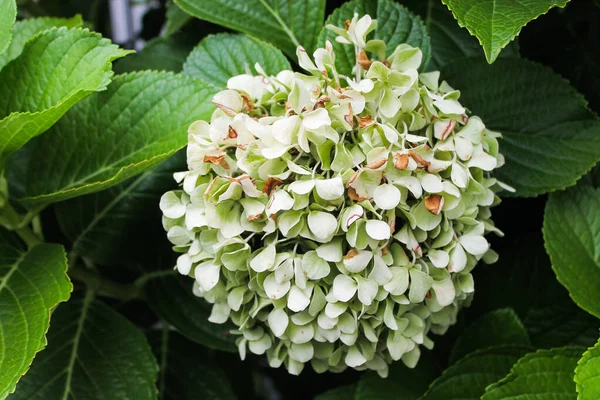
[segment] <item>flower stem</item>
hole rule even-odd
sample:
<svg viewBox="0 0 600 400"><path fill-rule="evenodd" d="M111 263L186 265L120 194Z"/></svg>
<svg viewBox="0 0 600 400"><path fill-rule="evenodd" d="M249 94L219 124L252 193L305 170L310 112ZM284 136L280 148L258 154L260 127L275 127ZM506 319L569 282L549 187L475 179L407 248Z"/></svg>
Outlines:
<svg viewBox="0 0 600 400"><path fill-rule="evenodd" d="M103 296L108 297L125 302L140 298L140 290L135 284L125 284L114 282L103 277L95 271L79 266L73 265L69 270L69 276L75 280L85 283L89 288L95 288L96 294Z"/></svg>

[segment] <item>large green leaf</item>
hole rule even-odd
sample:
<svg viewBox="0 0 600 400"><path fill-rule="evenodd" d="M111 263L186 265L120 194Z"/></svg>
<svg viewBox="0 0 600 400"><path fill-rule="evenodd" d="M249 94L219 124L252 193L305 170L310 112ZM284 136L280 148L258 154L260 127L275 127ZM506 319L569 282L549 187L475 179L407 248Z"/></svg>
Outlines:
<svg viewBox="0 0 600 400"><path fill-rule="evenodd" d="M517 398L521 400L577 400L577 395L573 379L575 367L584 350L583 348L566 347L549 350L541 350L527 355L520 359L507 377L495 384L488 387L482 400L505 400L511 398Z"/></svg>
<svg viewBox="0 0 600 400"><path fill-rule="evenodd" d="M184 11L172 0L167 0L166 7L166 19L165 34L170 35L177 31L193 18Z"/></svg>
<svg viewBox="0 0 600 400"><path fill-rule="evenodd" d="M489 63L494 62L503 48L518 35L523 26L532 20L545 13L554 6L564 7L569 0L442 0L452 11L460 26L467 28L471 34L477 37L484 49Z"/></svg>
<svg viewBox="0 0 600 400"><path fill-rule="evenodd" d="M17 11L15 0L4 0L0 5L0 54L6 50L9 45L11 41L12 33L12 27L15 22Z"/></svg>
<svg viewBox="0 0 600 400"><path fill-rule="evenodd" d="M592 184L587 178L576 186L565 191L551 194L546 207L543 230L546 247L558 279L568 290L574 301L586 311L600 318L600 250L600 187Z"/></svg>
<svg viewBox="0 0 600 400"><path fill-rule="evenodd" d="M410 369L400 362L397 362L390 365L389 376L384 379L380 377L373 371L365 373L361 378L357 385L354 400L416 400L426 391L431 382L440 375L440 371L430 352L424 352L415 368Z"/></svg>
<svg viewBox="0 0 600 400"><path fill-rule="evenodd" d="M167 328L160 332L150 332L149 340L159 364L159 378L157 383L160 400L178 400L200 398L208 400L234 400L236 397L232 389L231 384L223 371L216 363L213 355L202 346L187 339L180 334Z"/></svg>
<svg viewBox="0 0 600 400"><path fill-rule="evenodd" d="M48 17L27 19L19 21L12 27L12 40L9 46L4 53L0 54L0 69L9 62L17 57L21 54L26 43L37 34L53 27L60 27L73 28L80 27L83 22L81 16L77 15L71 18L54 18Z"/></svg>
<svg viewBox="0 0 600 400"><path fill-rule="evenodd" d="M235 337L228 332L236 327L232 323L215 324L208 321L212 306L202 299L196 297L192 292L192 280L188 278L180 278L174 271L172 275L156 274L148 280L144 287L145 298L152 309L167 323L174 327L185 336L209 348L231 352L236 352Z"/></svg>
<svg viewBox="0 0 600 400"><path fill-rule="evenodd" d="M46 131L70 108L80 100L92 93L103 90L107 87L113 74L111 70L111 61L130 53L119 48L97 34L84 29L67 29L63 27L46 31L27 42L21 55L5 66L0 72L0 166L14 152L32 138Z"/></svg>
<svg viewBox="0 0 600 400"><path fill-rule="evenodd" d="M450 358L451 363L455 362L473 351L493 346L502 345L521 345L526 346L530 344L528 333L516 313L511 308L505 308L490 312L479 319L466 329L456 342L452 350Z"/></svg>
<svg viewBox="0 0 600 400"><path fill-rule="evenodd" d="M563 79L546 67L521 59L500 59L491 66L480 60L471 58L451 63L442 69L442 77L462 92L461 102L475 114L481 117L488 128L502 133L505 139L500 142L500 150L506 158L506 164L495 173L498 178L516 188L516 193L511 196L529 197L571 186L600 160L600 121L588 108L584 98Z"/></svg>
<svg viewBox="0 0 600 400"><path fill-rule="evenodd" d="M389 56L399 44L406 43L419 48L423 51L423 59L422 68L426 68L431 55L431 49L430 40L425 26L421 18L415 15L406 8L390 0L353 0L344 4L333 12L327 19L326 24L331 24L336 26L343 27L346 20L351 20L355 12L361 16L367 14L376 19L378 23L374 33L373 38L385 41L387 45L387 55ZM336 65L340 73L347 75L352 75L352 69L355 65L355 51L353 46L341 44L335 41L336 34L323 27L319 35L319 45L324 47L326 39L331 42L336 54Z"/></svg>
<svg viewBox="0 0 600 400"><path fill-rule="evenodd" d="M423 18L428 33L431 39L431 59L429 65L429 70L436 70L449 63L458 59L468 57L479 57L484 58L485 54L475 37L471 36L467 30L458 26L452 14L444 4L439 0L406 0L401 3ZM516 39L506 47L500 56L513 57L519 57L519 49Z"/></svg>
<svg viewBox="0 0 600 400"><path fill-rule="evenodd" d="M53 314L52 325L48 333L48 348L36 358L29 371L19 383L16 391L10 400L53 399L123 399L148 400L156 398L157 363L143 333L124 317L94 298L91 290L83 300L73 300L57 309Z"/></svg>
<svg viewBox="0 0 600 400"><path fill-rule="evenodd" d="M225 87L229 78L237 75L244 74L249 71L253 74L257 73L254 66L258 62L267 74L274 75L283 70L291 69L290 64L280 50L269 44L248 35L222 33L209 36L202 40L189 56L184 65L183 74L202 79L219 87Z"/></svg>
<svg viewBox="0 0 600 400"><path fill-rule="evenodd" d="M473 352L450 367L437 379L432 383L428 391L420 400L479 400L484 393L487 386L496 382L505 377L516 362L523 356L531 350L527 347L515 346L498 346Z"/></svg>
<svg viewBox="0 0 600 400"><path fill-rule="evenodd" d="M273 43L291 58L295 58L296 46L302 45L311 53L316 47L317 34L323 23L325 8L325 0L308 0L300 1L278 0L175 0L182 10L193 16L240 32L249 34Z"/></svg>
<svg viewBox="0 0 600 400"><path fill-rule="evenodd" d="M26 205L43 205L98 191L117 184L148 169L164 160L187 144L187 128L195 120L209 118L214 108L210 101L216 90L212 85L191 78L164 72L147 71L118 76L105 92L99 93L78 104L46 134L32 142L14 163L12 179L16 182L25 182L24 187L16 187L14 195Z"/></svg>
<svg viewBox="0 0 600 400"><path fill-rule="evenodd" d="M182 32L179 32L166 37L160 37L152 40L138 53L117 61L113 68L116 73L122 73L146 70L181 72L186 59L198 41L191 36Z"/></svg>
<svg viewBox="0 0 600 400"><path fill-rule="evenodd" d="M314 400L344 400L353 399L356 391L356 384L352 384L343 386L332 389L319 395L314 398Z"/></svg>
<svg viewBox="0 0 600 400"><path fill-rule="evenodd" d="M67 262L64 250L61 245L41 244L25 252L0 243L0 398L4 399L9 393L13 392L17 382L28 369L36 354L46 346L45 335L49 326L51 310L60 302L65 301L69 298L72 286L66 274Z"/></svg>
<svg viewBox="0 0 600 400"><path fill-rule="evenodd" d="M78 197L56 204L55 209L59 224L63 232L72 243L72 251L105 265L117 265L126 262L138 262L144 259L149 248L156 248L158 241L167 241L161 222L162 214L157 206L162 195L176 186L172 173L188 169L185 163L185 152L181 151L154 168L111 188L95 193Z"/></svg>
<svg viewBox="0 0 600 400"><path fill-rule="evenodd" d="M577 391L579 394L578 400L596 400L600 398L600 340L594 347L590 348L584 353L582 358L579 360L578 365L575 371L575 379Z"/></svg>

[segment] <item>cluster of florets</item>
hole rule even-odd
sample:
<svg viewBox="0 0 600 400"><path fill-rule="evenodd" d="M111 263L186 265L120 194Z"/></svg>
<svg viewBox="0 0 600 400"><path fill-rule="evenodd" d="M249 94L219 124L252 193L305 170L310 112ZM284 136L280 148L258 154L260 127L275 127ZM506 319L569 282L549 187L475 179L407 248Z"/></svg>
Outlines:
<svg viewBox="0 0 600 400"><path fill-rule="evenodd" d="M444 82L438 84L439 72L419 73L422 51L403 43L386 56L385 42L365 39L377 24L368 16L354 19L343 29L331 27L340 36L335 40L353 45L357 56L353 78L337 73L331 43L315 51L313 61L300 46L297 52L300 65L309 75L286 70L268 77L257 64L258 76L242 75L229 79L227 89L214 96L215 111L210 122L198 121L190 126L187 153L189 171L175 174L183 189L166 193L161 200L165 229L179 256L177 271L195 278L194 293L213 304L210 322L223 323L229 319L238 327L238 348L243 359L248 348L254 354L266 354L273 368L285 364L290 373L299 374L308 361L316 371L341 371L348 367L375 370L386 377L389 362L400 360L412 368L420 357L420 347L433 348L429 333L442 334L456 321L457 312L471 297L475 288L471 271L480 259L493 263L496 257L483 235L495 230L489 208L499 202L494 190L502 185L489 174L504 162L498 151L498 134L487 130L479 117L469 116L458 100L459 93Z"/></svg>

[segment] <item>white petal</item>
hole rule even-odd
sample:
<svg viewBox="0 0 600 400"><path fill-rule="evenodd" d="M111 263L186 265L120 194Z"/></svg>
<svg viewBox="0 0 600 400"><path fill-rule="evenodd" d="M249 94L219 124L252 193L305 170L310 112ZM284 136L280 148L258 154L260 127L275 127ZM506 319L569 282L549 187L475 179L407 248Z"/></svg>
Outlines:
<svg viewBox="0 0 600 400"><path fill-rule="evenodd" d="M267 207L267 212L269 215L274 214L282 210L290 210L294 205L294 200L285 190L279 190L272 194L271 198Z"/></svg>
<svg viewBox="0 0 600 400"><path fill-rule="evenodd" d="M334 234L337 229L337 221L335 217L329 213L317 211L312 211L309 215L307 219L309 229L317 238L323 240L327 239Z"/></svg>
<svg viewBox="0 0 600 400"><path fill-rule="evenodd" d="M378 291L378 285L376 281L369 279L365 279L361 277L357 277L358 289L358 297L361 303L367 306L371 305Z"/></svg>
<svg viewBox="0 0 600 400"><path fill-rule="evenodd" d="M291 287L289 292L288 297L287 305L290 310L296 312L300 312L304 310L308 306L310 302L310 298L306 295L304 291L295 285Z"/></svg>
<svg viewBox="0 0 600 400"><path fill-rule="evenodd" d="M455 246L450 252L450 263L449 272L458 272L462 271L465 267L467 262L466 254L462 246L457 242Z"/></svg>
<svg viewBox="0 0 600 400"><path fill-rule="evenodd" d="M373 280L377 282L378 284L382 286L387 283L392 279L393 275L390 269L386 264L381 256L377 255L374 258L374 263L373 268L368 276L368 278Z"/></svg>
<svg viewBox="0 0 600 400"><path fill-rule="evenodd" d="M426 192L433 193L438 193L444 190L443 184L441 179L438 175L432 174L425 174L420 177L420 181L423 188Z"/></svg>
<svg viewBox="0 0 600 400"><path fill-rule="evenodd" d="M302 267L307 278L309 279L316 280L321 279L329 275L330 267L327 261L320 257L316 251L311 250L303 255L302 260Z"/></svg>
<svg viewBox="0 0 600 400"><path fill-rule="evenodd" d="M213 305L209 319L208 317L209 322L217 324L222 324L226 322L229 316L230 312L230 307L225 303L217 303Z"/></svg>
<svg viewBox="0 0 600 400"><path fill-rule="evenodd" d="M268 319L268 323L271 330L276 337L281 337L287 328L289 322L289 318L285 310L281 309L274 309L269 315Z"/></svg>
<svg viewBox="0 0 600 400"><path fill-rule="evenodd" d="M331 179L319 180L315 182L317 194L324 200L335 200L343 196L345 191L343 182L341 177L339 176Z"/></svg>
<svg viewBox="0 0 600 400"><path fill-rule="evenodd" d="M412 193L414 197L418 199L422 196L422 187L420 181L416 178L412 176L406 176L397 179L393 182L407 188Z"/></svg>
<svg viewBox="0 0 600 400"><path fill-rule="evenodd" d="M241 111L243 106L243 101L241 95L237 92L233 90L225 90L216 94L212 99L212 103L219 108L226 114L229 116L233 116Z"/></svg>
<svg viewBox="0 0 600 400"><path fill-rule="evenodd" d="M356 204L346 209L345 209L342 215L342 230L347 232L350 226L356 221L362 217L364 213L364 209L359 205Z"/></svg>
<svg viewBox="0 0 600 400"><path fill-rule="evenodd" d="M303 124L306 129L312 130L316 130L322 127L331 125L331 120L327 111L327 110L323 108L318 109L307 113L302 114L303 118Z"/></svg>
<svg viewBox="0 0 600 400"><path fill-rule="evenodd" d="M457 163L452 164L451 178L453 183L457 186L462 189L466 189L468 181L469 178L464 168Z"/></svg>
<svg viewBox="0 0 600 400"><path fill-rule="evenodd" d="M253 270L257 272L261 272L265 271L269 269L273 266L275 261L276 251L275 245L271 244L258 253L250 262L250 266Z"/></svg>
<svg viewBox="0 0 600 400"><path fill-rule="evenodd" d="M474 154L467 164L468 167L476 167L486 171L491 171L497 167L497 159L494 157L488 154L483 151L479 151Z"/></svg>
<svg viewBox="0 0 600 400"><path fill-rule="evenodd" d="M442 250L430 249L427 254L429 258L433 265L437 268L444 268L449 264L450 258L448 253Z"/></svg>
<svg viewBox="0 0 600 400"><path fill-rule="evenodd" d="M342 261L343 257L342 246L342 242L339 240L335 240L328 243L324 244L320 246L316 249L317 254L323 259L329 262L338 262Z"/></svg>
<svg viewBox="0 0 600 400"><path fill-rule="evenodd" d="M459 238L460 243L468 253L478 256L478 255L482 255L489 249L489 245L487 241L483 236L473 235L465 235Z"/></svg>
<svg viewBox="0 0 600 400"><path fill-rule="evenodd" d="M167 192L161 197L160 204L160 208L164 215L169 218L176 219L181 217L185 215L186 209L186 205L184 205L179 196L178 196L173 192Z"/></svg>
<svg viewBox="0 0 600 400"><path fill-rule="evenodd" d="M347 354L346 353L345 361L346 365L347 365L352 368L358 367L358 366L362 365L367 362L367 359L360 352L357 346L353 346L351 347L350 347Z"/></svg>
<svg viewBox="0 0 600 400"><path fill-rule="evenodd" d="M190 271L192 266L192 262L189 255L186 253L178 257L177 262L177 269L181 275L188 275Z"/></svg>
<svg viewBox="0 0 600 400"><path fill-rule="evenodd" d="M445 99L441 100L435 100L433 103L442 113L447 114L464 114L466 110L462 107L458 101L449 99Z"/></svg>
<svg viewBox="0 0 600 400"><path fill-rule="evenodd" d="M400 190L391 184L384 184L379 186L375 189L373 194L373 198L375 202L378 207L384 210L389 210L393 209L400 203L401 195Z"/></svg>
<svg viewBox="0 0 600 400"><path fill-rule="evenodd" d="M363 271L368 265L373 257L372 251L368 250L352 250L343 258L343 263L345 267L349 272L356 273Z"/></svg>
<svg viewBox="0 0 600 400"><path fill-rule="evenodd" d="M468 160L471 158L473 151L473 146L470 140L458 136L454 138L456 152L459 158L464 161Z"/></svg>
<svg viewBox="0 0 600 400"><path fill-rule="evenodd" d="M303 344L298 344L292 343L289 348L288 353L291 359L301 362L307 362L312 359L314 354L314 350L313 346L311 342L308 342Z"/></svg>
<svg viewBox="0 0 600 400"><path fill-rule="evenodd" d="M339 274L341 275L337 275L333 282L332 289L333 295L338 301L343 302L348 302L356 293L358 286L355 280L350 277L343 274Z"/></svg>
<svg viewBox="0 0 600 400"><path fill-rule="evenodd" d="M366 224L366 231L369 236L373 239L378 240L385 240L390 238L391 234L390 226L386 222L377 220L369 220Z"/></svg>
<svg viewBox="0 0 600 400"><path fill-rule="evenodd" d="M455 288L452 279L448 278L440 282L434 281L433 285L433 289L436 294L436 298L439 304L444 307L450 305L454 301L455 295Z"/></svg>
<svg viewBox="0 0 600 400"><path fill-rule="evenodd" d="M281 143L287 145L291 145L293 142L294 136L297 132L299 128L301 121L299 116L295 115L287 118L282 118L273 123L272 128L272 134L275 139Z"/></svg>
<svg viewBox="0 0 600 400"><path fill-rule="evenodd" d="M290 281L285 281L281 283L278 283L275 277L275 274L272 273L267 276L264 281L263 286L265 291L267 295L270 299L275 300L279 299L285 296L289 291L291 286Z"/></svg>
<svg viewBox="0 0 600 400"><path fill-rule="evenodd" d="M194 274L196 280L203 291L208 291L215 287L219 280L220 270L220 266L210 261L199 264L195 269Z"/></svg>
<svg viewBox="0 0 600 400"><path fill-rule="evenodd" d="M315 186L315 181L313 180L297 180L290 184L289 189L291 191L297 194L304 195L311 192L312 190Z"/></svg>

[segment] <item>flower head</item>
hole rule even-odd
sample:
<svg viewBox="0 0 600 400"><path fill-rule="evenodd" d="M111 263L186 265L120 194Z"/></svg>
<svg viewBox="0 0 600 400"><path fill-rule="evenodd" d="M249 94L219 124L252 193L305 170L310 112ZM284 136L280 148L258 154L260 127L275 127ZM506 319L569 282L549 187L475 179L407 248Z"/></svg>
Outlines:
<svg viewBox="0 0 600 400"><path fill-rule="evenodd" d="M439 80L439 72L419 74L422 52L406 44L399 45L388 58L372 62L364 52L356 52L362 60L355 78L339 75L335 68L335 55L329 43L310 58L304 49L298 48L299 63L309 75L284 70L276 76L239 76L229 79L228 88L213 98L216 109L209 124L200 120L189 127L188 172L175 174L183 188L165 194L161 201L164 226L175 250L181 253L176 265L179 272L195 279L194 293L213 304L210 322L222 323L230 319L237 327L239 353L266 354L272 367L283 365L295 375L309 362L316 371L341 371L346 368L373 369L385 377L389 363L399 359L412 368L418 361L421 347L432 348L430 333L443 334L456 320L457 311L470 301L474 288L471 272L478 262L495 258L484 235L495 229L488 209L500 201L494 192L500 185L490 173L504 162L498 150L498 134L488 130L479 117L469 115L459 101L460 93ZM335 28L339 41L369 50L367 36L377 25L369 16L355 16L346 28ZM372 48L386 47L376 40Z"/></svg>

